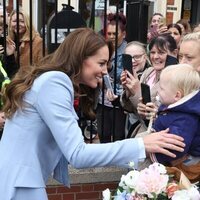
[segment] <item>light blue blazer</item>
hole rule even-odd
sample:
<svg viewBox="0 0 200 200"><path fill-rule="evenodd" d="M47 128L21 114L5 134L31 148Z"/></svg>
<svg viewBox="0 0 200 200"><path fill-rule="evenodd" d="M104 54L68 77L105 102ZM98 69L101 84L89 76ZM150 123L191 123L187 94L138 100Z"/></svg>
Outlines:
<svg viewBox="0 0 200 200"><path fill-rule="evenodd" d="M49 177L52 173L56 179L66 185L69 185L69 179L67 169L68 162L76 168L83 168L101 166L114 166L128 167L128 162L133 161L137 164L139 157L144 150L144 147L140 143L139 139L129 139L113 143L103 144L85 144L83 139L81 130L78 125L77 120L78 118L73 107L74 97L74 93L72 83L68 76L61 72L52 71L45 73L35 80L33 85L29 91L24 95L25 107L23 110L18 110L11 119L6 120L3 136L0 142L0 200L10 200L14 195L15 188L21 187L26 188L44 188Z"/></svg>

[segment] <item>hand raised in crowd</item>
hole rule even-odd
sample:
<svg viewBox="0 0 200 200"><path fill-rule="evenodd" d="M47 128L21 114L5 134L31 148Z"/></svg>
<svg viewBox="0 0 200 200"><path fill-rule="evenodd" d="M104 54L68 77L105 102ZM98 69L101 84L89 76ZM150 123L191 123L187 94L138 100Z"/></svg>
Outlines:
<svg viewBox="0 0 200 200"><path fill-rule="evenodd" d="M15 42L9 38L7 36L6 41L6 52L7 56L9 56L13 54L14 54L16 47ZM0 47L0 54L4 53L4 48L1 44Z"/></svg>
<svg viewBox="0 0 200 200"><path fill-rule="evenodd" d="M134 74L132 74L126 70L124 71L123 71L121 75L121 80L120 78L123 88L124 86L124 90L125 88L127 98L132 95L135 95L136 91L138 91L140 88L140 82L138 78L137 74L134 70L133 73Z"/></svg>
<svg viewBox="0 0 200 200"><path fill-rule="evenodd" d="M150 119L152 115L153 116L154 116L155 119L156 115L156 114L158 110L158 107L152 102L148 102L150 103L144 104L142 101L142 96L139 100L139 102L137 108L138 114L146 119Z"/></svg>
<svg viewBox="0 0 200 200"><path fill-rule="evenodd" d="M171 157L176 157L176 155L170 151L172 150L181 152L185 151L184 150L185 145L182 137L172 134L169 133L169 129L164 130L159 132L149 134L143 137L144 145L145 145L145 149L147 153L161 153Z"/></svg>
<svg viewBox="0 0 200 200"><path fill-rule="evenodd" d="M166 33L168 30L167 26L162 23L160 24L158 25L160 26L153 28L152 27L148 33L147 32L147 37L149 41L154 38L158 36L159 35Z"/></svg>
<svg viewBox="0 0 200 200"><path fill-rule="evenodd" d="M159 35L166 33L168 30L167 26L161 23L158 27L157 32L158 32L158 36Z"/></svg>

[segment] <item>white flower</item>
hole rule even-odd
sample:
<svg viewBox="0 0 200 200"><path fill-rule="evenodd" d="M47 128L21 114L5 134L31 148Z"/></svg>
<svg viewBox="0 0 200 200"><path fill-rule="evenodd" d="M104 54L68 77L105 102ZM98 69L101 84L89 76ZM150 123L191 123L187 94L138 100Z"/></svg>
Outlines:
<svg viewBox="0 0 200 200"><path fill-rule="evenodd" d="M176 191L172 197L172 200L191 200L189 196L188 195L188 191L186 190L179 190L177 191Z"/></svg>
<svg viewBox="0 0 200 200"><path fill-rule="evenodd" d="M124 189L128 188L127 187L125 184L126 175L122 175L119 185L119 187L122 187Z"/></svg>
<svg viewBox="0 0 200 200"><path fill-rule="evenodd" d="M167 172L165 166L159 163L156 162L154 163L153 164L149 166L149 169L158 171L160 174L166 174Z"/></svg>
<svg viewBox="0 0 200 200"><path fill-rule="evenodd" d="M200 193L198 191L196 186L192 186L190 189L186 190L179 190L175 192L172 198L172 200L200 200Z"/></svg>
<svg viewBox="0 0 200 200"><path fill-rule="evenodd" d="M131 161L129 163L130 168L134 169L134 163L135 162Z"/></svg>
<svg viewBox="0 0 200 200"><path fill-rule="evenodd" d="M126 185L130 188L133 189L136 187L138 181L139 173L141 172L134 170L133 170L129 172L128 173L125 177L125 181L124 179Z"/></svg>
<svg viewBox="0 0 200 200"><path fill-rule="evenodd" d="M103 200L110 200L111 198L111 193L109 189L107 187L107 189L103 191Z"/></svg>
<svg viewBox="0 0 200 200"><path fill-rule="evenodd" d="M164 165L157 163L155 163L141 171L133 170L129 171L126 175L122 175L120 183L118 188L115 193L115 196L112 196L110 190L106 189L103 193L103 200L146 200L150 198L157 199L159 194L163 194L171 200L200 200L200 194L197 187L195 185L188 189L178 190L179 188L176 178L175 180L171 180Z"/></svg>
<svg viewBox="0 0 200 200"><path fill-rule="evenodd" d="M199 194L198 190L196 186L192 186L188 191L188 194L191 200L200 200L200 192Z"/></svg>
<svg viewBox="0 0 200 200"><path fill-rule="evenodd" d="M197 187L193 186L190 189L186 190L179 190L175 192L172 198L172 200L200 200L200 194L197 189Z"/></svg>

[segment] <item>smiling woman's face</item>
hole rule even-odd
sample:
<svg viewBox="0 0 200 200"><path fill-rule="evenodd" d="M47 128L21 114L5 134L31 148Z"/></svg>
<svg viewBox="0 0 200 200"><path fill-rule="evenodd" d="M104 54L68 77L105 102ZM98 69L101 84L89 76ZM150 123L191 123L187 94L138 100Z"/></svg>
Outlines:
<svg viewBox="0 0 200 200"><path fill-rule="evenodd" d="M107 73L107 65L109 57L109 51L107 46L104 46L97 51L95 55L91 56L84 60L82 70L80 79L80 83L88 86L92 88L96 88L101 80L102 79L102 75Z"/></svg>
<svg viewBox="0 0 200 200"><path fill-rule="evenodd" d="M26 28L23 15L21 14L19 14L19 34L24 34L26 32ZM17 33L17 14L14 14L11 18L11 27L14 32Z"/></svg>
<svg viewBox="0 0 200 200"><path fill-rule="evenodd" d="M129 45L131 46L127 46L125 50L125 53L131 55L132 57L132 65L134 71L135 69L135 72L142 71L144 68L146 61L147 57L145 52L140 46L134 45Z"/></svg>
<svg viewBox="0 0 200 200"><path fill-rule="evenodd" d="M165 66L165 64L167 56L167 51L161 50L159 49L154 45L150 51L150 58L152 65L153 66L155 70L159 71L163 69Z"/></svg>
<svg viewBox="0 0 200 200"><path fill-rule="evenodd" d="M151 24L149 25L153 26L158 27L159 23L160 23L160 19L163 18L159 15L155 15L152 17Z"/></svg>

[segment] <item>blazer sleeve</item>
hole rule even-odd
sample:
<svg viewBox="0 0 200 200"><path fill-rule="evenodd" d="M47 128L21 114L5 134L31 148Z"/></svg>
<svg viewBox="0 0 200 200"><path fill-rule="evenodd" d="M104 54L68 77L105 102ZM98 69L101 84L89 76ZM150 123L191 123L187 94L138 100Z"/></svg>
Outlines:
<svg viewBox="0 0 200 200"><path fill-rule="evenodd" d="M144 145L140 144L138 139L129 139L112 143L102 144L86 144L84 141L81 130L78 125L77 120L78 119L73 106L74 97L73 95L74 93L71 81L67 75L61 72L55 72L50 76L49 76L48 80L44 81L38 93L38 97L36 103L36 108L44 122L49 128L51 132L54 137L57 144L61 150L65 157L71 165L77 168L109 166L116 165L114 166L129 167L129 162L131 161L135 162L136 167L141 155L141 152L145 154Z"/></svg>

